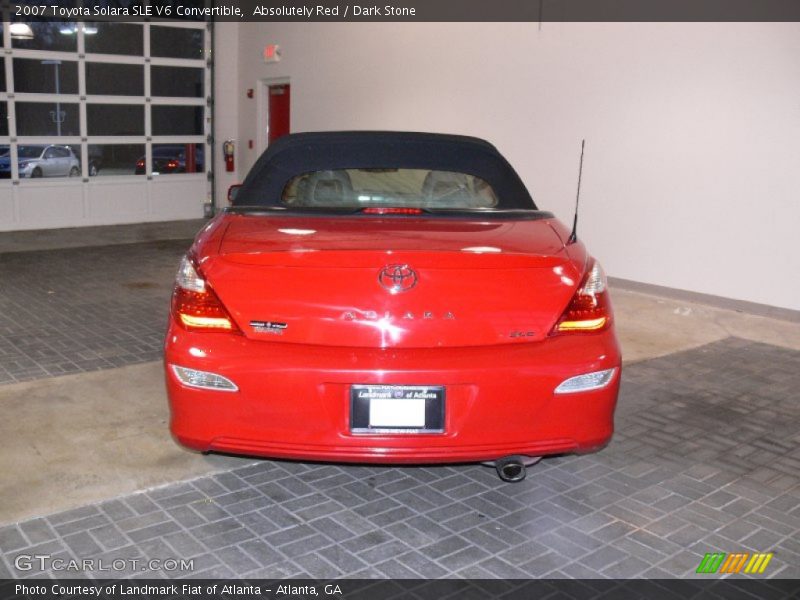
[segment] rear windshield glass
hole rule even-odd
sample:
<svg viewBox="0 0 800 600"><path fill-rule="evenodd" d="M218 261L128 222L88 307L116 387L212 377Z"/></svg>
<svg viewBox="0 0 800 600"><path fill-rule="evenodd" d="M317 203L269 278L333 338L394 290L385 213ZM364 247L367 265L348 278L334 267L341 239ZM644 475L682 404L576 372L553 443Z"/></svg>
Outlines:
<svg viewBox="0 0 800 600"><path fill-rule="evenodd" d="M457 172L422 169L390 168L369 168L317 171L303 174L290 179L282 192L282 204L291 207L351 208L384 207L402 207L432 209L457 209L492 208L497 205L497 197L487 182L475 176Z"/></svg>

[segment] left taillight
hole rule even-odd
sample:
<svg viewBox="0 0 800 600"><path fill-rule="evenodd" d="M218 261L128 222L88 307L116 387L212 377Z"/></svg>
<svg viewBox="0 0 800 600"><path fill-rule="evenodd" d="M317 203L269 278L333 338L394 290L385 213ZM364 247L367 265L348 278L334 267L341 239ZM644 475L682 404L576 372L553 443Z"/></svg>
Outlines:
<svg viewBox="0 0 800 600"><path fill-rule="evenodd" d="M608 294L606 277L598 261L592 261L591 265L567 307L552 330L552 335L576 333L589 333L603 331L611 325L612 312Z"/></svg>
<svg viewBox="0 0 800 600"><path fill-rule="evenodd" d="M190 331L212 331L239 332L238 328L223 304L202 276L193 259L189 256L183 256L176 278L172 299L172 314L177 323Z"/></svg>

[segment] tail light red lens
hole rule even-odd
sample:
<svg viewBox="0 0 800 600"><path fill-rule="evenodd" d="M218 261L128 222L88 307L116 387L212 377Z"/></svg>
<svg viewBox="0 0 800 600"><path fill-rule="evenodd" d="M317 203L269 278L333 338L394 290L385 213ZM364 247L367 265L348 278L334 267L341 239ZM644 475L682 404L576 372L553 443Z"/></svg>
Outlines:
<svg viewBox="0 0 800 600"><path fill-rule="evenodd" d="M172 298L172 312L176 321L186 329L194 331L216 331L239 332L238 328L221 301L203 278L193 260L189 257L183 257L176 279L176 284Z"/></svg>
<svg viewBox="0 0 800 600"><path fill-rule="evenodd" d="M611 324L612 312L608 295L606 277L599 263L594 260L589 268L573 298L553 329L552 334L557 334L597 332L607 329Z"/></svg>
<svg viewBox="0 0 800 600"><path fill-rule="evenodd" d="M424 212L420 208L406 207L368 207L360 211L364 214L385 215L395 214L412 215L420 215Z"/></svg>

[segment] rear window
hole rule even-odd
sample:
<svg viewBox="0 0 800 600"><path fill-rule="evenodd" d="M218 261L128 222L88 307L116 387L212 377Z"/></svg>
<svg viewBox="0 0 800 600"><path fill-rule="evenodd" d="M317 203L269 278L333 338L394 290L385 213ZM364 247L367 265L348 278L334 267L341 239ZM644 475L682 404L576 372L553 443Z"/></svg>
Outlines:
<svg viewBox="0 0 800 600"><path fill-rule="evenodd" d="M281 202L288 207L343 208L394 207L432 209L458 209L491 208L497 206L497 198L494 191L488 183L479 177L459 172L419 169L395 168L366 168L317 171L304 174L291 178L283 190Z"/></svg>

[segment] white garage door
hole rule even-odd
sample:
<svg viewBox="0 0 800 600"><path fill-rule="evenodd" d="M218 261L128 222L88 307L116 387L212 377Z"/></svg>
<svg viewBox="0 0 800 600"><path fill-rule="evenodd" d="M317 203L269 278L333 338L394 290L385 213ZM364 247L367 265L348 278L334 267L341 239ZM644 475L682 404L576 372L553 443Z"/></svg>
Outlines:
<svg viewBox="0 0 800 600"><path fill-rule="evenodd" d="M4 69L0 69L0 231L197 218L203 216L203 206L211 194L210 110L211 78L209 34L205 23L164 24L89 22L8 22L8 13L3 28Z"/></svg>

